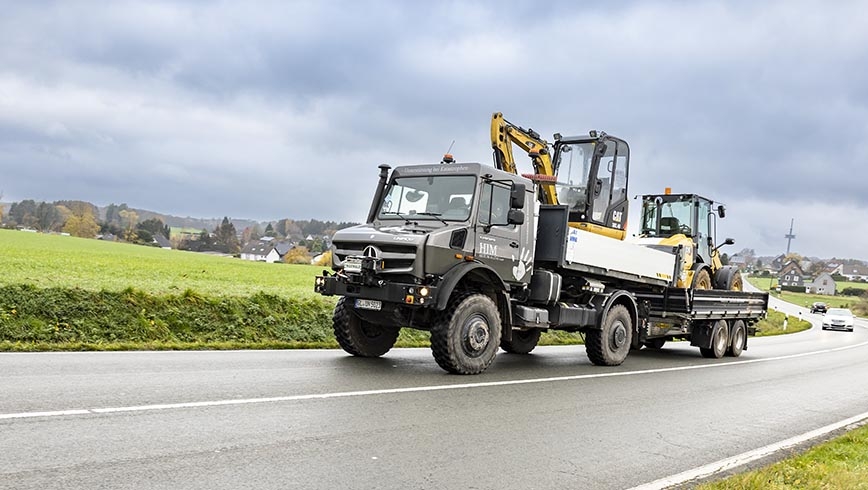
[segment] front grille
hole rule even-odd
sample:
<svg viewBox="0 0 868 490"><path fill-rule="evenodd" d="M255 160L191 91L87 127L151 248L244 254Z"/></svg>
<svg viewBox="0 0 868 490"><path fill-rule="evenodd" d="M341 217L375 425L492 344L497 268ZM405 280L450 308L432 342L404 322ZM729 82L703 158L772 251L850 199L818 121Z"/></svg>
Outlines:
<svg viewBox="0 0 868 490"><path fill-rule="evenodd" d="M362 256L366 247L373 244L380 252L379 257L385 262L383 273L393 273L408 272L412 270L415 262L416 254L416 245L388 244L374 244L363 242L347 242L337 241L333 243L335 250L335 254L337 258L341 263L345 260L347 256Z"/></svg>

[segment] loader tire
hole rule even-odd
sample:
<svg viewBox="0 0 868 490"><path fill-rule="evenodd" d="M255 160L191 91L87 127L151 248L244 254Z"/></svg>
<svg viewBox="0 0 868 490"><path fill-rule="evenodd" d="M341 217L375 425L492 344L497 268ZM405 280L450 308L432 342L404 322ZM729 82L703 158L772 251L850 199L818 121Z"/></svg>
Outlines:
<svg viewBox="0 0 868 490"><path fill-rule="evenodd" d="M692 283L691 285L692 289L712 289L712 284L711 277L707 269L703 268L696 272L695 272Z"/></svg>
<svg viewBox="0 0 868 490"><path fill-rule="evenodd" d="M629 352L633 333L632 318L626 307L622 305L615 305L610 308L599 330L589 330L586 335L586 354L593 364L603 366L616 366L622 364Z"/></svg>
<svg viewBox="0 0 868 490"><path fill-rule="evenodd" d="M358 317L351 306L352 301L342 296L338 301L334 310L333 319L333 329L335 337L341 348L351 355L361 357L379 357L385 354L394 346L400 330L396 328L387 328L373 324Z"/></svg>
<svg viewBox="0 0 868 490"><path fill-rule="evenodd" d="M483 372L492 362L500 345L501 333L501 319L494 301L486 295L463 292L457 294L450 302L446 310L439 315L431 331L431 347L433 356L440 367L452 374L477 374Z"/></svg>
<svg viewBox="0 0 868 490"><path fill-rule="evenodd" d="M530 329L532 330L519 331L517 330L512 332L512 341L507 341L506 339L502 339L500 345L501 348L508 353L515 354L529 354L537 345L540 339L541 331L537 329Z"/></svg>

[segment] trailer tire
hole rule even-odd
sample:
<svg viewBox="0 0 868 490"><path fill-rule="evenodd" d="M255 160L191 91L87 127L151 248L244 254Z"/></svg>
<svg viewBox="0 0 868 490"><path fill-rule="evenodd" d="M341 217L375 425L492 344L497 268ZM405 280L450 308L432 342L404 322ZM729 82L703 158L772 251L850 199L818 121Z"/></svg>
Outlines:
<svg viewBox="0 0 868 490"><path fill-rule="evenodd" d="M505 338L501 339L500 346L505 352L513 354L529 354L537 345L539 341L541 333L540 329L531 329L522 331L516 330L512 332L512 340L508 342Z"/></svg>
<svg viewBox="0 0 868 490"><path fill-rule="evenodd" d="M729 345L729 339L726 322L722 320L718 320L712 328L711 337L711 348L706 348L700 347L700 352L704 358L716 358L718 359L724 356Z"/></svg>
<svg viewBox="0 0 868 490"><path fill-rule="evenodd" d="M495 302L485 294L459 293L451 301L446 310L439 315L431 331L431 347L433 356L440 367L452 374L477 374L483 372L493 360L500 344L501 334L501 319Z"/></svg>
<svg viewBox="0 0 868 490"><path fill-rule="evenodd" d="M616 366L622 364L630 350L633 332L632 317L625 306L618 304L610 308L599 329L588 331L586 337L586 354L593 364L603 366Z"/></svg>
<svg viewBox="0 0 868 490"><path fill-rule="evenodd" d="M343 350L354 356L363 357L380 357L389 351L394 345L399 334L399 329L382 327L361 319L352 310L351 302L345 297L341 297L338 301L334 310L333 319L333 329L336 340Z"/></svg>
<svg viewBox="0 0 868 490"><path fill-rule="evenodd" d="M727 350L726 355L733 357L739 357L743 351L746 340L746 326L742 320L738 320L733 323L730 336L731 338L729 347Z"/></svg>

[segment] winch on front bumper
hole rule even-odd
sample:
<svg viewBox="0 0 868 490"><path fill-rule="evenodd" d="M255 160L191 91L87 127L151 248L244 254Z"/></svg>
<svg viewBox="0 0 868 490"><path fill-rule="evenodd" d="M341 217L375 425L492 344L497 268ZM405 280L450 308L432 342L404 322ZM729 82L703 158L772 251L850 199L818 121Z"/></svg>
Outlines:
<svg viewBox="0 0 868 490"><path fill-rule="evenodd" d="M428 285L406 282L394 282L378 274L383 266L382 261L369 257L348 257L345 263L345 268L330 276L327 271L323 271L323 276L316 276L314 291L323 295L333 295L344 296L356 299L355 304L356 308L372 310L381 310L383 302L422 307L436 306L438 288L433 285Z"/></svg>

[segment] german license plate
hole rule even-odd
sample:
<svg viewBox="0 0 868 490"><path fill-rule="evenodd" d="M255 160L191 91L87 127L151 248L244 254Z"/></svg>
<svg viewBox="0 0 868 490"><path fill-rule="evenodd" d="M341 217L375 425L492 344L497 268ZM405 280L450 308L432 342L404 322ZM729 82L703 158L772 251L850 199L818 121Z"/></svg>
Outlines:
<svg viewBox="0 0 868 490"><path fill-rule="evenodd" d="M378 311L381 310L382 302L378 300L356 299L355 302L355 307L359 309L374 310Z"/></svg>
<svg viewBox="0 0 868 490"><path fill-rule="evenodd" d="M361 272L362 261L358 258L348 257L344 262L344 272L357 273Z"/></svg>

